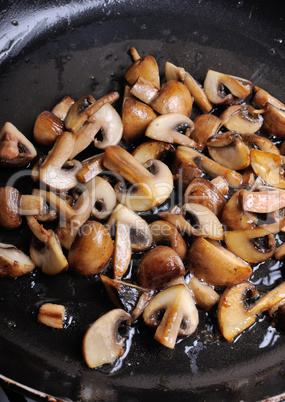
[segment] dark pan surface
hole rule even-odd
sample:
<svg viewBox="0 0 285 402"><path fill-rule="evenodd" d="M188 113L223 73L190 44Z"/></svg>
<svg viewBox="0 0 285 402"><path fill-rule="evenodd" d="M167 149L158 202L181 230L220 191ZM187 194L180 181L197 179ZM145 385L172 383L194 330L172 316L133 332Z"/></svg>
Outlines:
<svg viewBox="0 0 285 402"><path fill-rule="evenodd" d="M45 1L37 2L24 0L2 2L0 13L1 32L0 37L0 126L9 120L30 138L32 134L33 124L38 114L45 109L50 110L65 94L75 98L91 93L98 98L112 90L119 90L122 94L124 69L131 63L128 51L132 44L143 54L155 55L162 72L166 60L185 67L196 78L202 81L208 68L247 78L285 102L285 31L284 27L285 13L283 2L247 1L174 0L165 2L153 1ZM153 333L140 323L129 334L126 354L120 367L91 370L85 366L81 353L81 341L88 326L111 306L97 277L83 278L69 272L53 277L48 277L37 271L15 280L0 279L0 374L13 380L42 392L74 401L140 401L144 400L217 401L255 401L285 392L285 334L270 326L271 320L265 315L233 343L228 343L219 337L214 313L200 313L200 323L196 333L176 345L173 351L161 346L153 340ZM66 305L72 320L67 328L60 331L41 326L35 321L38 308L45 300ZM262 265L256 269L252 279L262 293L279 283L284 276L283 263L270 266ZM12 243L27 252L30 235L24 224L17 232L0 232L0 241ZM27 193L33 187L28 177L17 180L17 187ZM2 186L16 173L2 168L0 178Z"/></svg>

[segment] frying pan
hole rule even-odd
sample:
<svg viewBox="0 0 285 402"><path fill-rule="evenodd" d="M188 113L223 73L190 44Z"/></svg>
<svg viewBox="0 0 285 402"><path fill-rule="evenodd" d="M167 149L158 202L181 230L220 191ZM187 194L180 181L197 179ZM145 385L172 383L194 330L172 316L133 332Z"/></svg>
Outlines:
<svg viewBox="0 0 285 402"><path fill-rule="evenodd" d="M34 120L41 111L50 109L67 94L76 99L91 92L97 99L114 89L122 92L124 71L131 63L128 51L132 44L142 55L151 54L157 59L162 74L165 60L181 66L202 82L208 68L249 79L285 102L284 1L179 0L165 1L105 0L44 0L37 2L32 0L2 1L0 13L0 102L1 106L0 125L10 120L22 132L31 138ZM285 334L270 325L271 321L265 314L233 343L228 343L219 337L214 313L201 312L198 330L194 335L178 343L174 350L168 350L153 340L153 332L140 323L128 333L126 356L114 367L105 367L95 370L88 369L84 364L81 352L81 340L88 326L112 307L97 277L84 278L68 272L49 278L37 270L18 279L0 279L0 371L2 380L24 392L33 389L35 399L43 394L52 395L60 400L83 401L141 401L145 400L214 401L256 401L285 392ZM71 321L65 330L55 330L38 324L35 319L39 306L46 301L65 304ZM262 264L254 270L252 281L256 283L261 294L279 283L284 275L282 263ZM28 250L30 234L24 224L18 231L0 233L0 241L14 244L24 251ZM27 175L19 179L15 185L27 194L32 187L27 167ZM1 168L1 185L5 184L15 171ZM44 153L44 149L39 148L39 154Z"/></svg>

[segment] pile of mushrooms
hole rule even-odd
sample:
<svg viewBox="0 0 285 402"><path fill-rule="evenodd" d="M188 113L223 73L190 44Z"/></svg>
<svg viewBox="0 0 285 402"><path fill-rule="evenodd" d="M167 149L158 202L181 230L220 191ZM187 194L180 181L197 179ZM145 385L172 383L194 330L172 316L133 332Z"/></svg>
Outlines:
<svg viewBox="0 0 285 402"><path fill-rule="evenodd" d="M0 244L0 277L12 278L26 274L37 267L46 275L57 275L68 269L82 276L98 276L115 308L94 321L87 330L83 340L83 354L86 364L91 368L111 363L124 354L125 339L119 335L119 326L135 326L139 319L155 329L154 339L171 350L179 337L195 336L201 310L217 309L218 327L225 339L230 342L239 334L255 322L257 315L267 312L276 319L284 322L285 282L277 283L259 298L257 288L250 282L253 265L271 259L282 259L285 255L285 243L276 246L276 235L285 230L285 142L280 146L273 142L285 138L285 105L264 90L245 79L212 70L208 71L203 86L182 68L169 62L165 63L165 80L162 84L157 63L152 55L140 56L134 47L130 51L133 62L126 71L121 114L112 105L119 97L119 92L113 92L96 101L91 94L75 100L67 96L50 111L42 111L34 124L33 141L48 148L46 156L36 159L37 153L33 144L10 123L6 123L0 133L0 165L18 167L33 163L32 177L34 184L33 194L22 194L14 187L0 187L0 224L3 230L14 230L26 222L32 232L29 255L9 244ZM41 324L63 329L66 315L64 306L45 302L39 311L38 319ZM93 155L82 161L81 153L88 148ZM134 254L141 257L138 266L130 264ZM255 300L250 304L245 300L249 292ZM194 108L196 117L190 120Z"/></svg>

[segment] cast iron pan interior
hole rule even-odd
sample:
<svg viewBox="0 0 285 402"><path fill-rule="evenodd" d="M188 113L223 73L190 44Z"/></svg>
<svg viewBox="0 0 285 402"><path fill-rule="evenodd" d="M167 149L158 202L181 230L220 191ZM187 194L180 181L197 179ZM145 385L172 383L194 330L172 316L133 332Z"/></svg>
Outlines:
<svg viewBox="0 0 285 402"><path fill-rule="evenodd" d="M0 13L1 30L0 39L0 126L9 120L31 138L34 120L41 111L50 109L66 94L76 99L90 93L98 98L113 90L122 92L124 71L131 61L127 52L132 44L142 55L151 54L157 58L162 74L165 60L183 66L199 80L203 80L208 68L247 78L285 102L284 2L207 0L192 1L174 0L165 2L141 0L137 1L44 1L38 2L24 0L2 2ZM254 401L284 392L285 334L270 326L271 321L265 315L233 343L228 343L219 337L214 313L201 313L199 327L195 335L177 344L173 351L161 346L153 340L153 332L140 323L129 333L128 350L120 366L91 370L85 366L81 353L81 342L86 328L111 306L97 277L83 278L67 272L55 277L48 277L37 271L15 280L0 279L0 374L44 393L74 401L130 401L155 400L208 401L239 400ZM36 314L43 301L50 301L66 305L72 320L66 330L56 330L39 325L36 321ZM262 293L279 283L284 275L282 264L270 265L262 264L255 272L252 279ZM19 231L0 233L0 241L12 243L26 251L28 247L30 234L23 224ZM15 185L25 193L33 187L28 175L18 180ZM1 168L1 186L17 172ZM40 154L47 150L39 149Z"/></svg>

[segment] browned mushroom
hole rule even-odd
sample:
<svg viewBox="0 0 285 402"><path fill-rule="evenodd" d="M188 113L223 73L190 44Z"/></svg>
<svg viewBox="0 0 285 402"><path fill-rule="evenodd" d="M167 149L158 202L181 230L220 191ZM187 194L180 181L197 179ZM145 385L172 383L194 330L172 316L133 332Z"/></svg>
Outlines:
<svg viewBox="0 0 285 402"><path fill-rule="evenodd" d="M271 188L269 186L268 190L264 189L264 190L254 192L250 191L244 191L242 196L243 200L243 209L246 211L261 213L268 213L273 212L285 207L285 191L277 189Z"/></svg>
<svg viewBox="0 0 285 402"><path fill-rule="evenodd" d="M135 149L132 154L141 164L143 164L152 159L161 159L163 160L165 156L169 153L174 153L175 149L176 148L172 145L166 142L153 140L154 141L148 141L141 144L137 147Z"/></svg>
<svg viewBox="0 0 285 402"><path fill-rule="evenodd" d="M96 176L103 171L103 160L104 154L100 153L82 161L82 168L77 172L76 177L80 182L85 183L91 180Z"/></svg>
<svg viewBox="0 0 285 402"><path fill-rule="evenodd" d="M159 88L160 86L160 82L159 71L157 63L154 57L150 55L147 55L143 57L140 57L135 49L131 47L131 54L134 59L134 63L126 70L125 77L129 84L133 85L138 78L140 77L154 84Z"/></svg>
<svg viewBox="0 0 285 402"><path fill-rule="evenodd" d="M197 116L194 120L194 129L192 133L191 132L191 137L198 145L200 150L203 150L209 138L217 133L222 124L222 123L221 119L214 115L210 114L205 114Z"/></svg>
<svg viewBox="0 0 285 402"><path fill-rule="evenodd" d="M231 131L235 131L240 134L254 133L258 131L261 127L263 123L263 118L259 111L254 109L254 107L250 105L231 105L219 116L222 121L222 123L227 129Z"/></svg>
<svg viewBox="0 0 285 402"><path fill-rule="evenodd" d="M59 118L59 119L64 121L70 108L74 103L74 101L71 97L67 96L65 96L59 103L54 106L51 112Z"/></svg>
<svg viewBox="0 0 285 402"><path fill-rule="evenodd" d="M255 149L251 149L250 153L251 161L251 165L255 173L261 177L264 181L266 183L270 185L281 189L285 188L284 169L284 156L278 155L272 153L261 151Z"/></svg>
<svg viewBox="0 0 285 402"><path fill-rule="evenodd" d="M39 144L51 147L54 143L57 137L63 133L64 129L64 124L61 119L51 112L47 111L43 111L37 118L34 126L33 135L34 140Z"/></svg>
<svg viewBox="0 0 285 402"><path fill-rule="evenodd" d="M189 280L188 286L192 293L193 293L194 299L198 306L199 306L205 310L208 311L216 304L217 304L220 298L219 294L210 286L205 283L201 282L199 279L194 276Z"/></svg>
<svg viewBox="0 0 285 402"><path fill-rule="evenodd" d="M38 322L50 327L59 329L64 327L64 321L66 317L66 311L65 306L52 303L45 303L40 307L37 318Z"/></svg>
<svg viewBox="0 0 285 402"><path fill-rule="evenodd" d="M6 277L15 278L26 274L34 269L35 265L29 257L23 252L14 246L9 244L0 243L0 277Z"/></svg>
<svg viewBox="0 0 285 402"><path fill-rule="evenodd" d="M263 129L267 131L269 133L274 135L278 137L284 138L285 136L285 106L281 109L274 105L270 103L266 103L265 108L264 106L265 111L263 115L264 120L263 125Z"/></svg>
<svg viewBox="0 0 285 402"><path fill-rule="evenodd" d="M254 134L242 134L242 139L246 145L250 148L254 148L259 150L271 153L278 155L281 153L282 154L277 147L273 143L273 142L266 138L265 137Z"/></svg>
<svg viewBox="0 0 285 402"><path fill-rule="evenodd" d="M171 169L177 183L177 187L185 191L188 185L191 181L197 177L203 177L203 171L195 162L193 157L188 152L188 147L178 146L175 155L173 163Z"/></svg>
<svg viewBox="0 0 285 402"><path fill-rule="evenodd" d="M257 86L255 86L255 94L253 98L253 104L260 109L264 107L266 103L269 103L277 107L277 108L284 109L285 107L285 105L277 99L271 95L263 89Z"/></svg>

